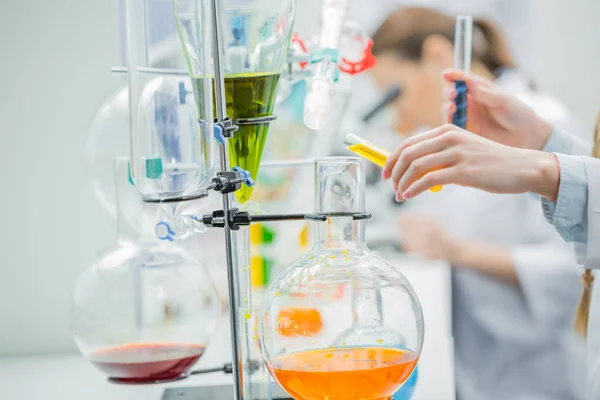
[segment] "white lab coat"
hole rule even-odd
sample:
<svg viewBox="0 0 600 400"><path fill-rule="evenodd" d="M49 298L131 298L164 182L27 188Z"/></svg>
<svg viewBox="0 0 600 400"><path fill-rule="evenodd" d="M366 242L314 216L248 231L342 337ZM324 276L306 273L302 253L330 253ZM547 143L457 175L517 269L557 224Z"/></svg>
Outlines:
<svg viewBox="0 0 600 400"><path fill-rule="evenodd" d="M588 245L576 245L577 254L580 261L585 267L593 269L600 269L600 160L590 158L586 158L586 167L588 182ZM588 329L587 350L588 364L588 400L600 400L600 283L597 279L594 284Z"/></svg>
<svg viewBox="0 0 600 400"><path fill-rule="evenodd" d="M583 399L585 390L585 358L583 341L573 333L572 324L580 292L580 269L576 267L576 260L570 245L566 244L555 230L543 217L539 198L531 194L511 195L497 195L459 186L448 186L440 193L425 193L418 207L434 215L445 228L457 236L510 248L520 284L517 288L469 268L455 268L453 275L453 326L456 358L455 363L458 400ZM530 104L534 109L557 125L566 126L564 108L551 98L534 94L520 75L512 71L505 73L497 83Z"/></svg>

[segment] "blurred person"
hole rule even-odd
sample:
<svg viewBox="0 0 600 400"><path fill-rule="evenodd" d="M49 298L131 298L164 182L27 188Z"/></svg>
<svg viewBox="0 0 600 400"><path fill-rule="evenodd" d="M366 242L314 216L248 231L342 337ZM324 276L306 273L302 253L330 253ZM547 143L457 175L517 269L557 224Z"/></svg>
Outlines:
<svg viewBox="0 0 600 400"><path fill-rule="evenodd" d="M456 184L496 193L520 193L531 192L540 196L545 217L556 229L565 241L574 243L579 262L586 267L582 277L583 291L577 313L575 329L587 338L588 380L588 399L600 399L600 296L592 291L595 270L600 268L600 248L596 246L600 232L598 204L600 204L600 159L600 113L597 118L593 147L577 138L557 128L539 116L524 103L487 80L458 71L446 71L443 77L453 84L456 80L466 81L469 92L468 116L471 123L467 125L475 134L452 125L446 125L405 141L388 158L382 176L385 180L391 178L400 200L412 198L436 184ZM452 111L453 92L445 93L447 108ZM592 157L578 156L591 153ZM433 171L423 175L422 170Z"/></svg>
<svg viewBox="0 0 600 400"><path fill-rule="evenodd" d="M432 216L401 215L401 242L405 250L418 253L427 258L448 260L453 267L453 331L455 340L457 393L460 400L501 399L583 399L583 343L570 329L579 294L579 280L574 255L553 228L545 222L537 199L529 194L499 196L467 188L444 187L441 193L429 194L428 215L439 214L437 222ZM379 87L385 89L394 85L401 87L402 94L394 105L400 121L398 130L404 134L440 125L445 120L442 111L444 81L440 77L443 71L453 65L454 18L435 11L422 8L405 8L392 13L375 33L373 50L379 61L372 74ZM472 70L508 90L559 126L570 125L568 114L559 102L537 91L518 71L500 31L490 22L476 18L474 25Z"/></svg>
<svg viewBox="0 0 600 400"><path fill-rule="evenodd" d="M432 9L451 15L466 14L479 17L492 18L504 32L512 53L517 60L521 69L528 68L522 72L529 73L538 60L535 45L536 39L531 34L537 16L534 12L536 6L532 0L385 0L353 0L348 3L347 19L357 23L364 28L366 33L371 37L387 16L400 7L424 7ZM346 119L361 115L377 100L379 94L367 73L354 77L352 95L349 102ZM301 16L309 11L303 7L299 7L298 13L299 17L297 25L301 35L309 35L302 29L307 25ZM386 119L386 115L380 115L369 124L379 127Z"/></svg>
<svg viewBox="0 0 600 400"><path fill-rule="evenodd" d="M400 7L424 7L442 12L449 15L466 14L483 17L493 18L504 31L508 41L519 61L525 65L530 65L533 61L534 38L530 35L534 12L534 2L529 0L402 0L357 0L349 2L347 14L349 19L362 25L370 35L380 26L387 16Z"/></svg>

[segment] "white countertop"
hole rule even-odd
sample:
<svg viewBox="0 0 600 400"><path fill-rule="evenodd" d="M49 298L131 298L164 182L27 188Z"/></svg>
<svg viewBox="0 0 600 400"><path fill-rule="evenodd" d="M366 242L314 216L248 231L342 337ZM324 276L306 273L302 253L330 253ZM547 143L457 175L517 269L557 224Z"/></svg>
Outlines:
<svg viewBox="0 0 600 400"><path fill-rule="evenodd" d="M195 376L183 381L158 385L127 386L110 384L100 372L78 355L47 355L22 357L0 358L0 399L17 400L160 400L164 389L168 387L181 387L231 383L231 375L217 373L201 376ZM419 365L419 379L413 400L454 400L454 391L453 344L451 339L450 312L450 270L445 264L435 263L426 266L421 262L402 259L391 260L388 256L388 261L395 261L411 282L419 296L425 317L425 342ZM228 319L224 317L220 322L213 340L201 360L197 363L196 368L219 366L230 360Z"/></svg>

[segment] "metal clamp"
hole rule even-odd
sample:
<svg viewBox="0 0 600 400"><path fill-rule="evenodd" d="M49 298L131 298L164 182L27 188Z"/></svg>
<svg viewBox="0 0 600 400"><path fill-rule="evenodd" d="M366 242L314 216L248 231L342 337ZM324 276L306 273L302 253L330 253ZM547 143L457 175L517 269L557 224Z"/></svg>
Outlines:
<svg viewBox="0 0 600 400"><path fill-rule="evenodd" d="M219 122L215 119L215 125L217 125L221 127L223 134L223 136L227 138L231 138L235 132L239 129L239 127L234 121L229 118L226 118Z"/></svg>
<svg viewBox="0 0 600 400"><path fill-rule="evenodd" d="M301 220L306 220L316 222L325 222L331 217L350 217L354 220L363 220L371 218L371 213L365 213L340 212L320 213L309 213L277 214L252 215L247 212L240 212L236 207L229 211L227 222L225 219L225 212L222 210L215 211L211 214L207 214L203 215L201 220L203 224L209 227L224 227L226 222L231 230L237 230L242 226L247 226L253 223Z"/></svg>
<svg viewBox="0 0 600 400"><path fill-rule="evenodd" d="M325 213L318 213L307 215L307 219L313 221L325 221L331 217L352 217L353 220L364 220L369 219L372 217L371 213L365 212L361 213L347 212L329 212Z"/></svg>
<svg viewBox="0 0 600 400"><path fill-rule="evenodd" d="M262 124L266 124L271 122L277 119L277 115L271 115L269 116L258 117L252 118L239 118L234 120L233 123L239 126L248 125Z"/></svg>
<svg viewBox="0 0 600 400"><path fill-rule="evenodd" d="M245 177L240 174L240 173L232 171L227 171L223 172L219 172L212 182L208 188L219 192L223 194L227 194L232 193L238 190L245 181Z"/></svg>
<svg viewBox="0 0 600 400"><path fill-rule="evenodd" d="M225 227L225 217L224 219L225 214L223 210L218 210L216 211L215 211L211 214L206 214L202 216L201 220L204 225L208 227Z"/></svg>

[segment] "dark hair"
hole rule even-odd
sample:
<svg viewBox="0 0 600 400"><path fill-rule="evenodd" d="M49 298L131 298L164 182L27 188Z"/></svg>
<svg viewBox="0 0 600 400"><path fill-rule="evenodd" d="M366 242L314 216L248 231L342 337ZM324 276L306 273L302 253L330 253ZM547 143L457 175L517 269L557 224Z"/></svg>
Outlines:
<svg viewBox="0 0 600 400"><path fill-rule="evenodd" d="M378 55L389 52L393 52L406 59L417 61L421 60L423 44L430 35L441 35L453 44L454 40L455 24L454 18L435 10L424 8L401 8L388 16L373 36L373 54ZM498 27L486 19L476 18L474 21L472 61L481 63L493 73L506 68L515 68L515 63L505 40Z"/></svg>

